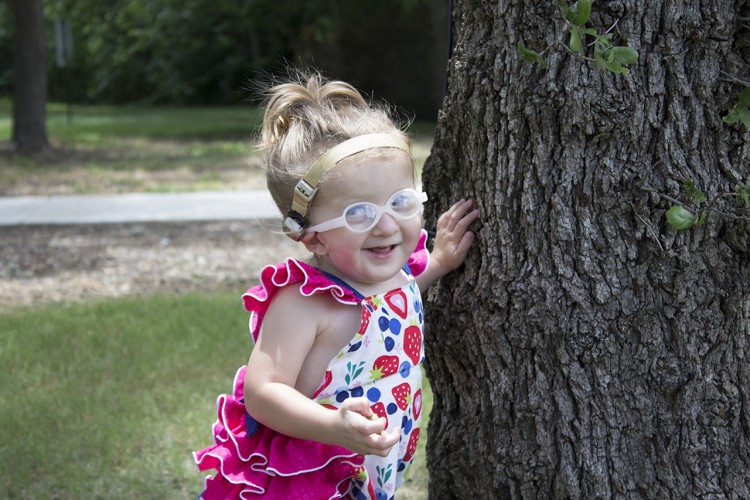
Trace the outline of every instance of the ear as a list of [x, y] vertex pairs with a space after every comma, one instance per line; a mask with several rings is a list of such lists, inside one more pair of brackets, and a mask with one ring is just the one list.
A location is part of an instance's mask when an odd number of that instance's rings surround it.
[[328, 254], [328, 247], [326, 243], [319, 237], [321, 233], [314, 232], [304, 234], [300, 240], [307, 250], [316, 255], [320, 256], [324, 256]]

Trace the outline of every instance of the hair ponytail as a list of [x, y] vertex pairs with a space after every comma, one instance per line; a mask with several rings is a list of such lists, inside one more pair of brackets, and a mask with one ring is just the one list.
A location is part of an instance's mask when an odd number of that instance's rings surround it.
[[327, 81], [318, 72], [307, 75], [297, 73], [290, 81], [276, 85], [269, 89], [260, 136], [259, 147], [265, 156], [264, 160], [268, 188], [283, 215], [290, 210], [294, 187], [317, 158], [324, 152], [339, 143], [356, 136], [374, 133], [392, 133], [408, 142], [406, 134], [400, 130], [386, 108], [370, 104], [355, 87], [343, 81]]

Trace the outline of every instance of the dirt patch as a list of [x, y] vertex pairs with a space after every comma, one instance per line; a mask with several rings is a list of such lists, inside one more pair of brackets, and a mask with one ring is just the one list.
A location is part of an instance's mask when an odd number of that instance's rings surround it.
[[236, 291], [239, 295], [249, 286], [257, 282], [258, 271], [266, 264], [277, 262], [287, 256], [302, 257], [306, 255], [303, 247], [270, 228], [271, 222], [214, 222], [145, 223], [127, 224], [19, 226], [0, 227], [0, 308], [55, 302], [77, 301], [94, 298], [146, 295], [158, 292], [181, 293], [195, 291], [225, 290]]

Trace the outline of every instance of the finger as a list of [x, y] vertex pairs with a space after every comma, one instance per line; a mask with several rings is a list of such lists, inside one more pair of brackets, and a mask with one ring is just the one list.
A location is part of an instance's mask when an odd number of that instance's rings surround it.
[[438, 220], [438, 226], [441, 222], [444, 224], [449, 220], [451, 216], [462, 204], [467, 201], [463, 198], [456, 202], [444, 212], [441, 215]]
[[451, 231], [455, 229], [457, 224], [460, 222], [469, 211], [473, 205], [473, 200], [469, 199], [469, 200], [462, 199], [451, 207], [444, 215], [446, 216], [445, 225], [446, 229]]
[[355, 397], [346, 399], [342, 405], [342, 409], [358, 413], [365, 417], [370, 417], [373, 413], [368, 399], [363, 397]]
[[450, 212], [454, 211], [468, 200], [464, 199], [466, 198], [461, 198], [461, 199], [454, 203], [448, 210], [448, 212]]
[[466, 232], [461, 239], [455, 249], [455, 254], [460, 256], [465, 257], [468, 253], [474, 240], [475, 236], [473, 232]]
[[397, 427], [388, 432], [384, 432], [381, 434], [374, 436], [372, 446], [375, 454], [381, 456], [387, 456], [394, 445], [399, 442], [401, 431], [401, 427]]
[[451, 218], [457, 222], [463, 219], [470, 211], [473, 205], [473, 200], [469, 199], [459, 205], [455, 211], [453, 211]]
[[477, 219], [479, 215], [479, 211], [475, 209], [472, 211], [465, 214], [456, 224], [454, 230], [459, 230], [465, 232], [472, 223]]
[[386, 428], [387, 422], [384, 417], [379, 417], [381, 418], [369, 419], [364, 421], [361, 426], [358, 426], [358, 430], [364, 434], [375, 435], [380, 435]]

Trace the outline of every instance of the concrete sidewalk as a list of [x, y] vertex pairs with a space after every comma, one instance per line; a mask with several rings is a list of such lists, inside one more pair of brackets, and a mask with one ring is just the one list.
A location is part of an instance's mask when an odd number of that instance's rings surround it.
[[132, 222], [279, 219], [281, 216], [269, 193], [265, 191], [240, 191], [236, 192], [143, 193], [108, 195], [73, 195], [0, 197], [0, 226], [19, 225], [115, 223]]

